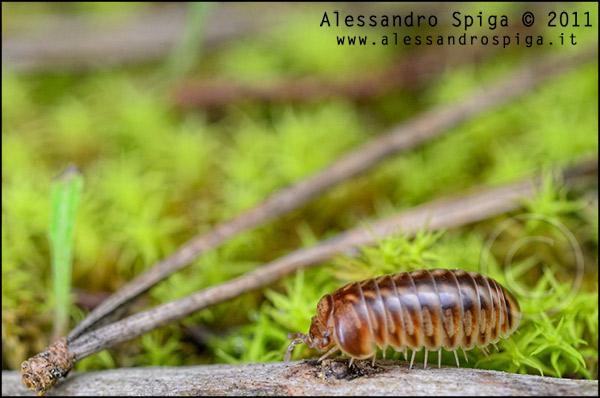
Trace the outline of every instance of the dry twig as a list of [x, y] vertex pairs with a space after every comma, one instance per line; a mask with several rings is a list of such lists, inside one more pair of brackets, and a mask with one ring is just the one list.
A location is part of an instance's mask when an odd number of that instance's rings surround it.
[[[282, 102], [303, 101], [337, 97], [358, 101], [362, 101], [406, 88], [413, 89], [422, 85], [433, 76], [438, 75], [450, 66], [469, 64], [473, 65], [479, 61], [499, 52], [498, 47], [482, 46], [471, 46], [457, 50], [452, 47], [404, 54], [403, 58], [386, 70], [374, 71], [365, 76], [357, 77], [351, 80], [334, 81], [311, 78], [291, 79], [283, 80], [267, 85], [263, 84], [259, 85], [226, 80], [218, 81], [212, 78], [201, 81], [188, 81], [181, 83], [174, 93], [174, 101], [177, 106], [184, 109], [205, 108], [210, 109], [245, 100], [254, 100], [278, 103]], [[520, 33], [518, 29], [498, 31], [498, 35], [514, 36]]]
[[385, 70], [371, 74], [365, 77], [339, 82], [307, 78], [292, 80], [285, 80], [269, 85], [260, 85], [227, 81], [217, 81], [210, 79], [203, 81], [190, 81], [182, 83], [174, 92], [174, 101], [177, 107], [186, 109], [219, 107], [239, 101], [252, 100], [275, 102], [303, 101], [337, 97], [353, 100], [365, 100], [404, 88], [411, 88], [419, 86], [431, 76], [438, 74], [450, 65], [458, 65], [474, 61], [475, 56], [479, 58], [493, 52], [483, 50], [479, 47], [473, 48], [468, 47], [458, 57], [454, 48], [411, 55], [406, 61], [400, 62]]

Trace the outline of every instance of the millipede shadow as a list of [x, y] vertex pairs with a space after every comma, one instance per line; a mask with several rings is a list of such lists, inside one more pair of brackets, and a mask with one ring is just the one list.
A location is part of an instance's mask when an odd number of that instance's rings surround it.
[[384, 368], [377, 365], [373, 366], [370, 359], [368, 360], [355, 360], [352, 366], [349, 366], [350, 359], [344, 358], [333, 358], [331, 359], [326, 359], [321, 362], [314, 360], [309, 360], [305, 362], [309, 365], [315, 367], [313, 374], [316, 377], [328, 379], [333, 378], [340, 380], [353, 380], [361, 377], [374, 375], [384, 372]]

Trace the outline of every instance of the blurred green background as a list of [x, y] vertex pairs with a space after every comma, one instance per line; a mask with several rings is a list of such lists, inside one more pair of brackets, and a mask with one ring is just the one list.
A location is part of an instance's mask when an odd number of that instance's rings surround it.
[[[482, 85], [508, 76], [522, 63], [546, 55], [573, 52], [597, 41], [598, 6], [594, 3], [518, 4], [326, 4], [2, 3], [2, 369], [14, 369], [51, 342], [57, 298], [52, 286], [50, 239], [52, 179], [73, 163], [81, 170], [84, 182], [76, 211], [72, 247], [73, 264], [68, 311], [70, 328], [83, 318], [90, 307], [195, 236], [257, 204], [278, 189], [314, 173], [348, 151], [433, 106], [466, 97]], [[371, 218], [379, 218], [434, 199], [484, 185], [491, 186], [567, 166], [598, 151], [598, 65], [595, 61], [558, 76], [522, 97], [472, 119], [430, 143], [392, 158], [369, 172], [337, 186], [317, 200], [268, 225], [240, 235], [152, 289], [136, 306], [137, 310], [172, 300], [235, 277], [294, 249], [315, 242]], [[431, 267], [477, 269], [481, 247], [506, 215], [438, 234], [422, 234], [412, 241], [396, 235], [354, 259], [340, 256], [324, 266], [298, 273], [268, 288], [204, 310], [179, 322], [80, 361], [76, 369], [282, 360], [288, 331], [307, 331], [319, 297], [354, 278]], [[487, 360], [478, 349], [469, 353], [469, 366], [551, 376], [597, 378], [598, 348], [598, 214], [597, 183], [568, 191], [548, 178], [543, 190], [521, 211], [547, 215], [568, 227], [583, 250], [586, 278], [569, 307], [553, 310], [568, 294], [574, 266], [565, 245], [526, 248], [515, 260], [523, 289], [553, 292], [549, 301], [523, 296], [521, 305], [534, 315], [523, 320], [520, 334], [500, 343], [501, 352]], [[438, 27], [417, 29], [408, 33], [458, 34], [449, 17], [454, 8], [473, 15], [508, 14], [513, 29], [528, 6], [544, 17], [550, 9], [590, 14], [592, 27], [550, 29], [538, 23], [535, 35], [577, 34], [579, 46], [452, 48], [443, 68], [416, 83], [360, 99], [338, 96], [297, 101], [264, 101], [248, 98], [215, 106], [183, 106], [177, 95], [199, 81], [270, 87], [306, 78], [346, 85], [379, 74], [426, 51], [449, 50], [411, 46], [337, 46], [337, 35], [407, 33], [399, 28], [319, 28], [324, 11], [376, 15], [411, 12], [439, 15]], [[513, 240], [532, 235], [553, 236], [553, 229], [522, 220], [494, 249], [491, 275], [503, 283], [500, 265]], [[469, 35], [493, 34], [486, 25], [469, 29]], [[298, 346], [294, 359], [316, 354]], [[143, 41], [151, 33], [166, 40]], [[454, 364], [449, 353], [443, 363]]]

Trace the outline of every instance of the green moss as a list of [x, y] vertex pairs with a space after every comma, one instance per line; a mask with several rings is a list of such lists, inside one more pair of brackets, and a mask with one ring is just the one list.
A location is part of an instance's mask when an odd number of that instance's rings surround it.
[[238, 127], [228, 160], [222, 164], [225, 179], [223, 191], [223, 199], [226, 206], [233, 215], [256, 204], [278, 188], [298, 180], [327, 165], [343, 153], [365, 139], [364, 130], [350, 105], [342, 102], [325, 103], [315, 108], [301, 111], [296, 111], [290, 108], [281, 109], [274, 115], [273, 122], [267, 125], [246, 120]]
[[[337, 45], [336, 36], [365, 34], [360, 30], [342, 27], [319, 27], [323, 12], [311, 12], [290, 18], [288, 22], [260, 34], [256, 37], [241, 40], [230, 45], [228, 49], [217, 56], [214, 67], [220, 75], [244, 81], [254, 81], [258, 79], [272, 81], [288, 76], [308, 75], [319, 76], [324, 79], [335, 79], [362, 76], [374, 69], [383, 69], [392, 64], [397, 49], [392, 46], [365, 46], [358, 50], [350, 46], [342, 47]], [[335, 57], [329, 56], [335, 52]]]

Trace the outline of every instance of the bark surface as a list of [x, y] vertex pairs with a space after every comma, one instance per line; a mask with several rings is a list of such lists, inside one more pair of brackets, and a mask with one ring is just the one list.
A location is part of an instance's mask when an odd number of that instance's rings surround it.
[[[223, 364], [182, 367], [123, 368], [103, 371], [73, 372], [67, 379], [61, 380], [47, 395], [271, 395], [529, 395], [598, 395], [598, 381], [566, 379], [506, 373], [497, 371], [450, 367], [428, 367], [424, 370], [422, 364], [415, 364], [411, 370], [406, 362], [379, 359], [373, 368], [369, 360], [355, 362], [356, 366], [348, 368], [348, 358], [335, 358], [319, 364], [315, 361], [304, 361], [244, 364]], [[2, 395], [35, 396], [21, 382], [20, 371], [2, 371]]]

